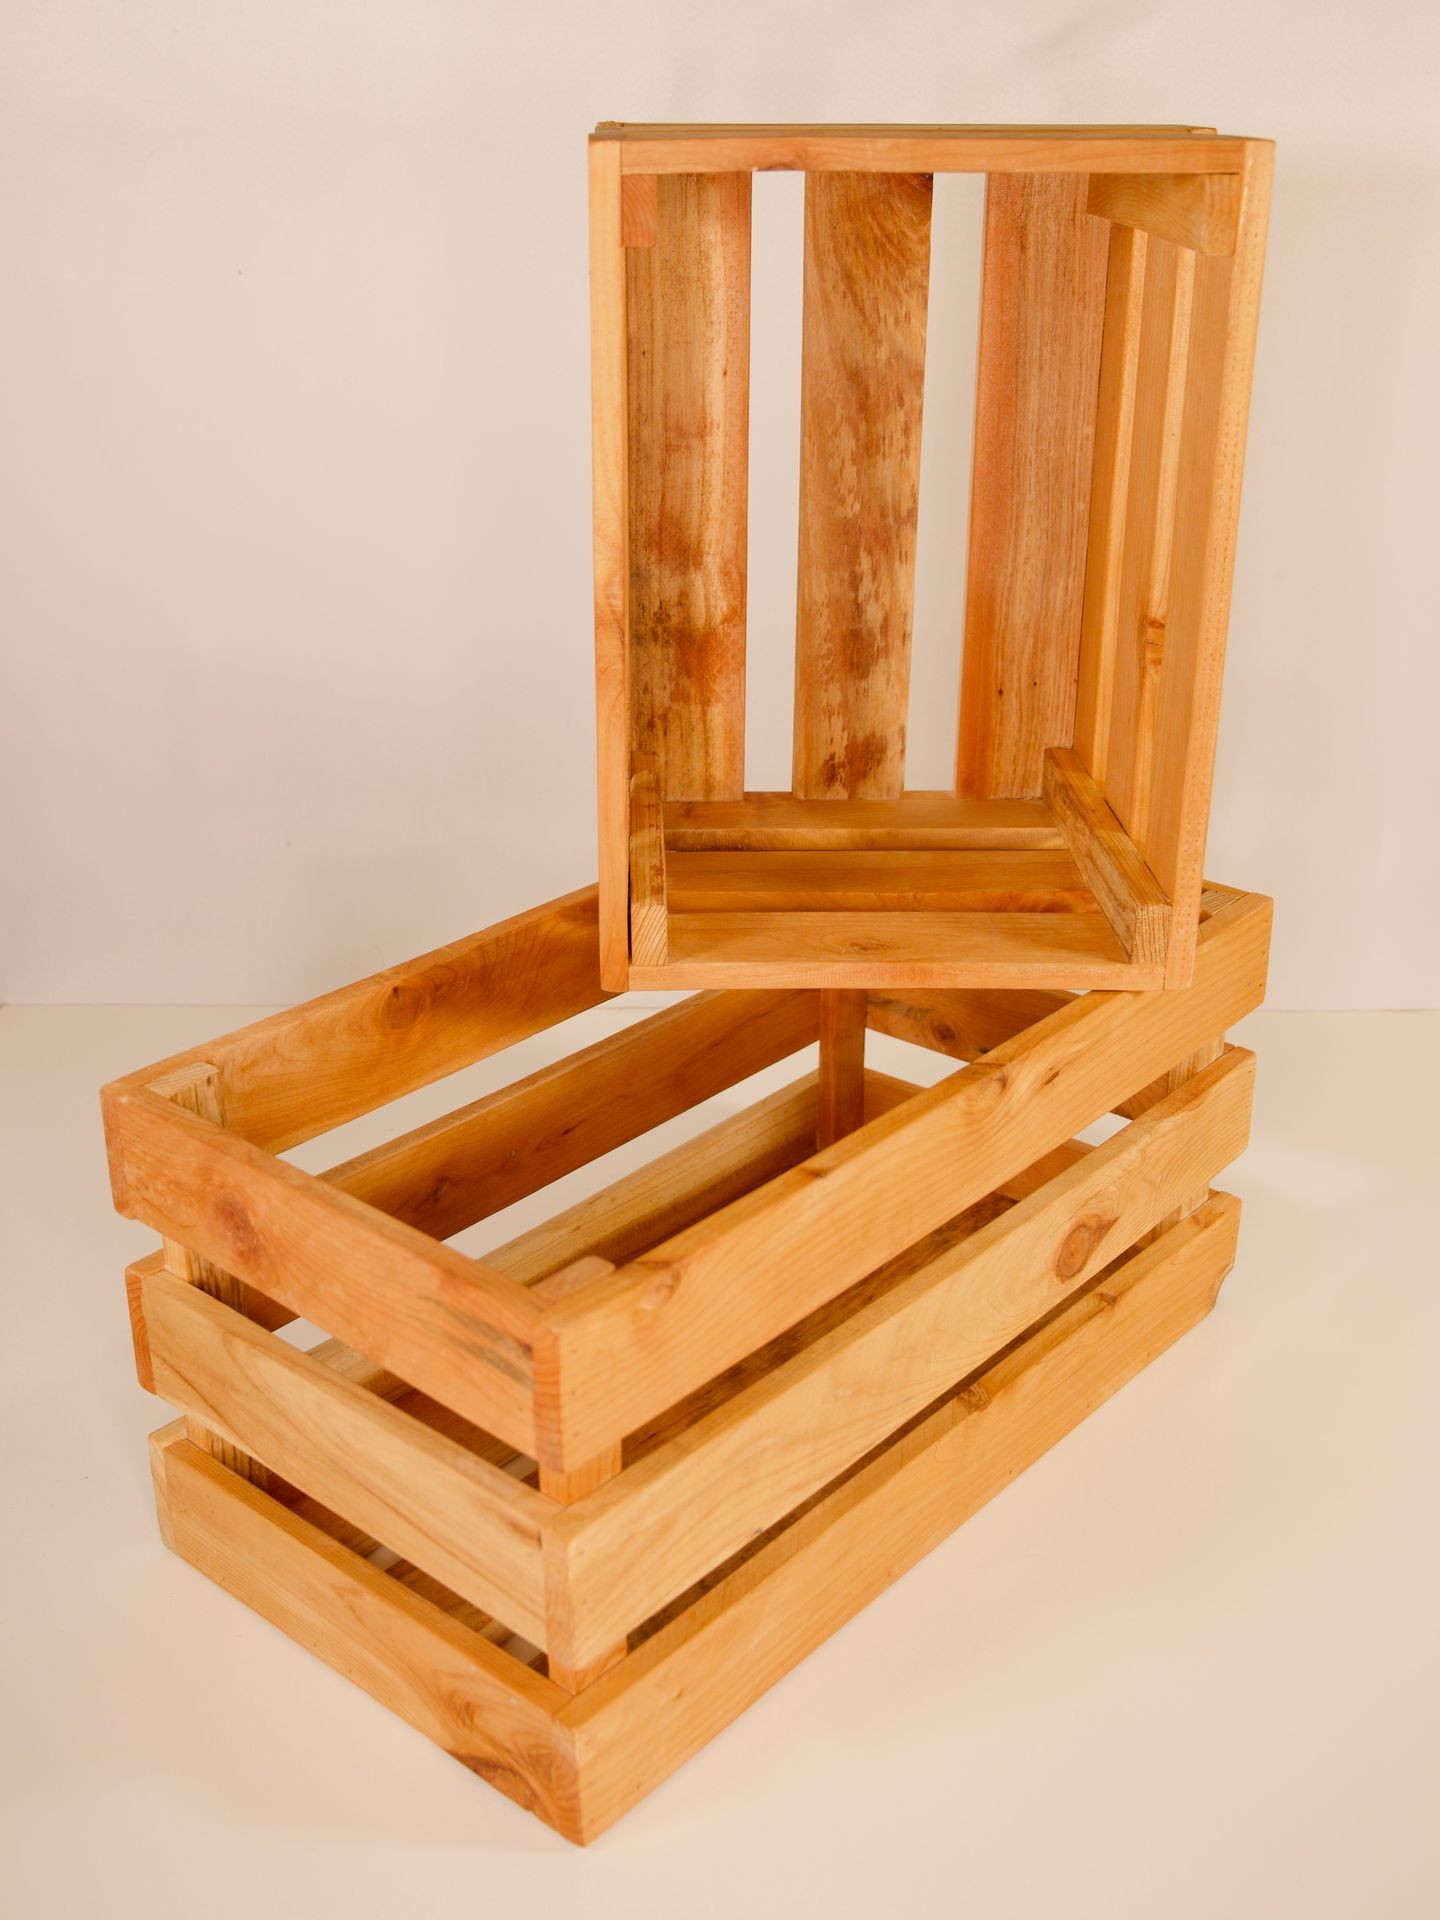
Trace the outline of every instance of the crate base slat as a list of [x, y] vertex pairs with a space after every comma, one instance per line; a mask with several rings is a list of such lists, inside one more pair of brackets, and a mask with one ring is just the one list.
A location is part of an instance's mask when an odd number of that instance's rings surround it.
[[177, 1422], [155, 1436], [156, 1487], [163, 1533], [176, 1552], [571, 1840], [590, 1841], [1209, 1311], [1234, 1256], [1239, 1205], [1216, 1193], [1196, 1212], [1111, 1268], [1084, 1296], [835, 1483], [667, 1618], [595, 1684], [573, 1696], [197, 1449]]

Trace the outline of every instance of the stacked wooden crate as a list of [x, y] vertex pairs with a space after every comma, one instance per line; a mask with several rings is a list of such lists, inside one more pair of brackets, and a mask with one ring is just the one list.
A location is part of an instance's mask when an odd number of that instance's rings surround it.
[[[602, 129], [593, 142], [601, 884], [112, 1084], [103, 1094], [116, 1204], [164, 1240], [127, 1275], [139, 1377], [183, 1414], [153, 1441], [161, 1527], [171, 1546], [571, 1839], [591, 1839], [1210, 1308], [1234, 1254], [1239, 1205], [1210, 1184], [1246, 1144], [1254, 1061], [1222, 1036], [1264, 996], [1270, 903], [1199, 880], [1269, 150], [1188, 131]], [[902, 792], [930, 175], [944, 168], [989, 172], [976, 498], [956, 793]], [[743, 792], [745, 329], [751, 170], [807, 169], [806, 352], [794, 793]], [[633, 985], [717, 985], [317, 1176], [286, 1151], [563, 1022]], [[477, 1258], [446, 1244], [528, 1196], [793, 1056], [791, 1082]], [[925, 1089], [866, 1064], [875, 1031], [958, 1063]], [[329, 1336], [307, 1352], [279, 1332], [299, 1317]], [[1076, 1137], [1114, 1114], [1124, 1121], [1099, 1146]]]

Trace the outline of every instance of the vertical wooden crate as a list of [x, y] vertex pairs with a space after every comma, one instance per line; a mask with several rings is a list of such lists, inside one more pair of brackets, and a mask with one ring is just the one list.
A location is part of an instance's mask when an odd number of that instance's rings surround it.
[[[590, 142], [601, 973], [607, 987], [1177, 987], [1189, 981], [1194, 956], [1272, 159], [1271, 143], [1186, 128], [602, 127]], [[987, 178], [969, 564], [953, 791], [904, 789], [933, 179], [946, 173]], [[744, 790], [751, 206], [773, 169], [805, 171], [804, 304], [794, 754], [789, 794]]]
[[[946, 990], [703, 993], [315, 1177], [279, 1157], [286, 1150], [599, 1003], [598, 893], [592, 888], [112, 1084], [103, 1095], [116, 1205], [164, 1237], [127, 1275], [139, 1377], [185, 1416], [154, 1439], [161, 1528], [170, 1546], [571, 1839], [590, 1840], [1208, 1310], [1234, 1253], [1238, 1205], [1209, 1184], [1246, 1143], [1254, 1061], [1216, 1038], [1262, 999], [1271, 919], [1267, 900], [1213, 888], [1203, 899], [1192, 982], [1172, 993]], [[819, 1043], [819, 1068], [477, 1260], [446, 1244], [454, 1235], [760, 1070]], [[879, 1030], [967, 1062], [926, 1091], [866, 1068], [865, 1031]], [[309, 1353], [276, 1336], [298, 1315], [331, 1336]], [[1112, 1110], [1127, 1123], [1097, 1148], [1073, 1136]]]

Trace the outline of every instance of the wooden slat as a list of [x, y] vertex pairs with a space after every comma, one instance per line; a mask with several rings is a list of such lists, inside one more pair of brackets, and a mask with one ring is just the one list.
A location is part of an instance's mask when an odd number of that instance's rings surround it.
[[799, 994], [700, 995], [625, 1028], [584, 1050], [336, 1167], [323, 1177], [337, 1189], [444, 1240], [815, 1041], [818, 1012], [812, 1000]]
[[1218, 1195], [1207, 1206], [1116, 1271], [896, 1444], [851, 1476], [640, 1646], [615, 1671], [561, 1710], [561, 1723], [572, 1735], [583, 1780], [583, 1833], [593, 1839], [867, 1604], [1207, 1313], [1233, 1260], [1240, 1204]]
[[1186, 404], [1182, 425], [1168, 622], [1156, 714], [1152, 797], [1141, 850], [1174, 903], [1176, 923], [1167, 970], [1167, 986], [1181, 985], [1189, 977], [1203, 872], [1259, 307], [1273, 152], [1267, 143], [1255, 143], [1247, 158], [1234, 260], [1201, 258], [1197, 261]]
[[1091, 488], [1075, 721], [1075, 749], [1103, 786], [1107, 758], [1120, 612], [1121, 583], [1138, 369], [1146, 238], [1129, 227], [1114, 227], [1109, 242], [1094, 461]]
[[1155, 128], [822, 126], [722, 127], [657, 125], [653, 127], [600, 126], [591, 145], [615, 144], [625, 172], [685, 173], [745, 170], [874, 171], [883, 173], [1088, 174], [1092, 172], [1235, 172], [1255, 142], [1202, 130]]
[[125, 1211], [177, 1240], [333, 1334], [518, 1449], [533, 1454], [532, 1338], [540, 1316], [521, 1286], [292, 1166], [140, 1089], [117, 1098], [112, 1105], [113, 1143], [124, 1170]]
[[629, 853], [630, 941], [632, 963], [649, 966], [663, 965], [667, 955], [668, 913], [663, 813], [658, 762], [653, 754], [636, 754], [632, 758], [630, 797], [630, 849]]
[[1269, 944], [1270, 902], [1251, 895], [1204, 925], [1192, 988], [1168, 994], [1086, 994], [965, 1069], [633, 1262], [579, 1300], [553, 1308], [535, 1347], [537, 1395], [548, 1409], [536, 1447], [558, 1465], [588, 1457], [900, 1251], [1056, 1145], [1257, 1005], [1263, 995]]
[[329, 1368], [166, 1272], [148, 1278], [143, 1289], [158, 1393], [421, 1567], [451, 1589], [543, 1646], [546, 1629], [540, 1531], [555, 1506], [534, 1490]]
[[551, 1562], [564, 1542], [564, 1568], [573, 1593], [564, 1656], [579, 1661], [639, 1624], [826, 1484], [966, 1376], [988, 1365], [1149, 1232], [1197, 1183], [1206, 1183], [1245, 1148], [1254, 1078], [1254, 1056], [1234, 1050], [1144, 1117], [898, 1283], [591, 1496], [554, 1517], [546, 1538]]
[[[469, 937], [112, 1082], [101, 1094], [107, 1115], [116, 1101], [165, 1075], [204, 1062], [220, 1071], [227, 1126], [245, 1139], [276, 1152], [355, 1118], [604, 1000], [596, 969], [596, 891], [590, 886]], [[112, 1153], [112, 1180], [124, 1176]], [[117, 1184], [116, 1205], [124, 1212], [123, 1193]]]
[[558, 1687], [287, 1509], [221, 1468], [169, 1429], [154, 1437], [153, 1452], [162, 1529], [175, 1551], [506, 1794], [573, 1839], [581, 1838], [578, 1785], [572, 1743], [555, 1718], [567, 1697]]
[[1049, 749], [1046, 756], [1044, 796], [1061, 829], [1080, 872], [1131, 960], [1163, 965], [1167, 953], [1171, 915], [1170, 904], [1146, 863], [1106, 802], [1082, 761], [1070, 749]]
[[816, 173], [806, 179], [801, 469], [793, 783], [797, 797], [893, 798], [903, 790], [924, 378], [932, 186], [926, 174]]
[[739, 913], [709, 912], [670, 915], [667, 966], [631, 969], [634, 987], [813, 988], [836, 986], [1034, 985], [1086, 988], [1149, 988], [1161, 985], [1163, 969], [1130, 961], [1101, 913], [785, 912]]
[[817, 1146], [823, 1148], [863, 1124], [865, 1117], [865, 1041], [868, 998], [864, 990], [823, 990], [819, 996], [819, 1030], [820, 1076], [818, 1102]]
[[622, 242], [625, 247], [653, 247], [657, 239], [659, 179], [656, 175], [626, 174], [621, 179], [621, 216]]
[[1107, 254], [1106, 228], [1085, 214], [1085, 181], [1070, 176], [1037, 173], [991, 177], [987, 184], [981, 321], [957, 771], [959, 791], [969, 796], [1026, 796], [1040, 793], [1043, 752], [1049, 745], [1070, 745], [1073, 733]]
[[990, 851], [959, 852], [901, 851], [775, 851], [670, 854], [667, 870], [667, 899], [675, 912], [783, 910], [1007, 912], [1095, 912], [1097, 902], [1069, 853]]
[[628, 967], [628, 869], [630, 756], [632, 740], [630, 665], [630, 588], [628, 479], [627, 257], [622, 234], [620, 152], [616, 146], [592, 140], [589, 147], [589, 221], [592, 431], [592, 516], [596, 682], [599, 977], [608, 991], [624, 991]]
[[748, 174], [666, 175], [659, 182], [654, 245], [627, 255], [631, 680], [634, 747], [659, 759], [666, 799], [734, 799], [743, 791], [747, 540], [751, 182]]
[[1064, 845], [1048, 811], [1038, 800], [970, 800], [947, 793], [912, 791], [888, 801], [805, 801], [780, 793], [748, 793], [741, 802], [669, 806], [666, 811], [666, 845], [672, 852], [870, 850], [1058, 850]]
[[1234, 251], [1240, 192], [1240, 175], [1173, 174], [1093, 174], [1089, 180], [1087, 211], [1115, 223], [1148, 233], [1201, 254], [1230, 254]]

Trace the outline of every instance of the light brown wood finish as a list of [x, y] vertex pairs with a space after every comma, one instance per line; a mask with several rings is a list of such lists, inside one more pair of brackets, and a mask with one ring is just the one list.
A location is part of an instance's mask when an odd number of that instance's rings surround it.
[[806, 181], [801, 469], [793, 786], [798, 798], [894, 799], [903, 790], [923, 398], [932, 185], [928, 174], [814, 173]]
[[622, 243], [627, 248], [647, 248], [656, 245], [658, 225], [658, 197], [659, 181], [656, 175], [626, 174], [621, 179], [621, 219]]
[[[536, 1434], [538, 1455], [560, 1465], [587, 1458], [986, 1193], [1258, 1005], [1263, 995], [1271, 920], [1268, 901], [1249, 895], [1204, 925], [1192, 988], [1169, 994], [1093, 994], [1077, 999], [968, 1068], [618, 1271], [609, 1281], [552, 1310], [535, 1357], [537, 1386], [563, 1376], [566, 1388], [558, 1422]], [[547, 1406], [558, 1397], [544, 1385]]]
[[441, 1240], [453, 1235], [816, 1040], [817, 1008], [800, 994], [695, 996], [329, 1171], [327, 1183]]
[[298, 1351], [166, 1272], [145, 1281], [144, 1296], [158, 1393], [377, 1538], [516, 1631], [546, 1644], [541, 1527], [556, 1509], [551, 1501], [303, 1351]]
[[629, 555], [633, 740], [637, 751], [657, 755], [666, 799], [737, 799], [743, 790], [747, 549], [751, 182], [748, 174], [668, 175], [659, 180], [654, 244], [627, 256], [629, 440]]
[[636, 754], [632, 758], [630, 790], [629, 906], [631, 961], [637, 965], [664, 966], [667, 957], [668, 915], [663, 813], [658, 762], [653, 754]]
[[1101, 332], [1105, 306], [1106, 231], [1084, 213], [1086, 181], [1061, 174], [992, 175], [987, 184], [981, 321], [957, 773], [960, 793], [971, 796], [1026, 796], [1040, 793], [1044, 750], [1073, 738]]
[[924, 173], [963, 172], [990, 174], [1052, 172], [1082, 175], [1107, 171], [1235, 173], [1251, 142], [1202, 130], [1165, 127], [1122, 127], [702, 126], [601, 123], [592, 137], [592, 145], [614, 145], [624, 172], [678, 173], [777, 170]]
[[751, 792], [735, 804], [673, 805], [666, 809], [666, 846], [673, 852], [930, 850], [955, 852], [981, 850], [1060, 850], [1064, 843], [1048, 810], [1037, 800], [974, 800], [939, 792], [910, 791], [888, 801], [806, 801], [781, 793]]
[[[152, 1080], [202, 1063], [219, 1069], [227, 1127], [255, 1145], [277, 1152], [379, 1107], [604, 1000], [596, 969], [596, 889], [591, 886], [392, 968], [118, 1080], [101, 1091], [109, 1139], [114, 1105]], [[111, 1166], [116, 1205], [124, 1212], [123, 1167], [112, 1145]]]
[[818, 1106], [817, 1145], [822, 1148], [862, 1125], [865, 1118], [865, 1047], [867, 996], [863, 990], [828, 990], [819, 994], [819, 1033], [820, 1071]]
[[614, 144], [592, 140], [589, 147], [589, 212], [594, 610], [596, 681], [599, 977], [607, 991], [624, 991], [628, 966], [628, 905], [629, 782], [632, 735], [628, 440], [627, 256], [623, 243], [620, 150]]
[[1248, 1138], [1254, 1057], [1235, 1050], [1115, 1137], [1040, 1186], [1019, 1204], [921, 1266], [856, 1314], [643, 1459], [604, 1491], [555, 1517], [546, 1552], [563, 1540], [574, 1601], [566, 1656], [579, 1659], [639, 1623], [823, 1486], [967, 1375], [986, 1366], [1157, 1224], [1198, 1179], [1205, 1183], [1244, 1148]]
[[733, 853], [672, 853], [667, 861], [667, 901], [675, 912], [781, 910], [1007, 912], [1094, 912], [1097, 903], [1070, 853], [989, 850], [960, 852], [899, 850], [819, 851], [780, 850]]
[[1087, 211], [1123, 226], [1143, 231], [1202, 254], [1228, 254], [1234, 251], [1241, 181], [1238, 173], [1217, 175], [1095, 174], [1089, 179]]
[[1061, 829], [1078, 868], [1131, 960], [1163, 965], [1168, 951], [1171, 908], [1160, 886], [1108, 805], [1081, 759], [1070, 749], [1049, 749], [1045, 757], [1044, 796]]

